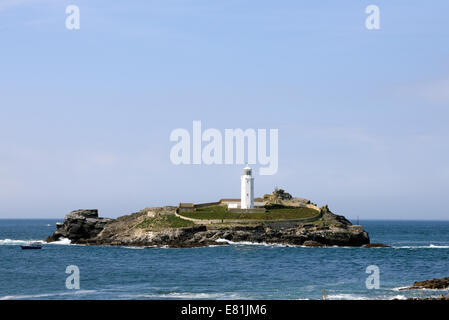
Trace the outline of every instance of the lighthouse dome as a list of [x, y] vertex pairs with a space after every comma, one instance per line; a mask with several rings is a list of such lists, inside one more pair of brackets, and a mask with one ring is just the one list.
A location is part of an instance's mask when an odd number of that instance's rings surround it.
[[247, 175], [251, 176], [252, 174], [252, 169], [250, 167], [246, 166], [243, 170], [243, 175]]

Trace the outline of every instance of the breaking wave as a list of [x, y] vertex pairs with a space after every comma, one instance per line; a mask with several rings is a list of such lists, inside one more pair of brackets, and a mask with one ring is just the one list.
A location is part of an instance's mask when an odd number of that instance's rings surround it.
[[12, 300], [31, 299], [35, 299], [53, 297], [58, 296], [77, 295], [88, 294], [97, 292], [97, 290], [78, 290], [76, 291], [71, 292], [51, 293], [47, 293], [31, 295], [13, 295], [0, 297], [0, 300]]
[[44, 244], [66, 245], [71, 245], [71, 240], [66, 238], [60, 238], [58, 241], [47, 243], [42, 240], [29, 240], [9, 239], [0, 239], [0, 245], [25, 245], [29, 243], [30, 242]]
[[246, 298], [234, 293], [205, 293], [183, 292], [170, 292], [172, 293], [160, 294], [150, 294], [140, 295], [138, 296], [143, 298], [160, 299], [185, 299], [189, 300], [196, 299], [222, 299], [231, 300], [244, 299]]
[[127, 249], [138, 250], [145, 249], [145, 247], [129, 246], [124, 246], [121, 248]]
[[41, 240], [25, 240], [7, 239], [1, 239], [0, 241], [0, 245], [25, 245], [29, 242], [33, 242], [42, 243], [40, 244], [45, 243]]
[[53, 242], [48, 243], [48, 244], [61, 245], [71, 245], [71, 240], [67, 238], [63, 238], [63, 237], [58, 240]]
[[408, 286], [405, 286], [401, 287], [397, 287], [390, 289], [393, 291], [401, 291], [406, 289], [410, 287]]
[[230, 245], [253, 245], [258, 246], [277, 247], [298, 247], [300, 246], [285, 244], [268, 243], [262, 242], [254, 242], [246, 241], [236, 242], [229, 240], [220, 238], [215, 241], [218, 243], [226, 243]]
[[449, 245], [439, 245], [429, 244], [429, 245], [411, 246], [394, 246], [391, 248], [398, 249], [449, 249]]
[[398, 291], [396, 292], [403, 291], [408, 290], [406, 291], [411, 293], [416, 292], [414, 293], [422, 291], [427, 292], [425, 291], [434, 292], [447, 292], [447, 289], [438, 289], [422, 288], [418, 288], [406, 290], [411, 287], [409, 286], [405, 286], [407, 287], [397, 287], [390, 289], [393, 291]]
[[393, 300], [395, 299], [400, 300], [404, 300], [408, 298], [404, 295], [384, 296], [373, 297], [369, 297], [360, 295], [352, 294], [329, 294], [331, 295], [327, 295], [327, 299], [332, 300]]

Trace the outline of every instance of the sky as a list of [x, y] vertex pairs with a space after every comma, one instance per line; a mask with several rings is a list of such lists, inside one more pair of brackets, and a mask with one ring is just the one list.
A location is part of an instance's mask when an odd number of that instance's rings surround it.
[[[98, 208], [100, 216], [117, 217], [151, 206], [176, 205], [180, 202], [208, 202], [223, 198], [239, 198], [242, 165], [174, 165], [170, 160], [170, 132], [183, 127], [192, 133], [192, 121], [201, 121], [203, 129], [215, 128], [223, 132], [228, 128], [279, 129], [279, 168], [275, 175], [255, 175], [255, 196], [272, 192], [275, 186], [320, 205], [328, 204], [332, 211], [350, 218], [371, 219], [449, 219], [447, 202], [449, 186], [449, 36], [449, 1], [394, 0], [346, 1], [153, 0], [115, 1], [93, 0], [0, 0], [0, 218], [62, 218], [73, 209]], [[373, 4], [380, 8], [380, 30], [367, 30], [365, 7]], [[77, 5], [80, 10], [80, 30], [68, 30], [65, 25], [67, 5]]]

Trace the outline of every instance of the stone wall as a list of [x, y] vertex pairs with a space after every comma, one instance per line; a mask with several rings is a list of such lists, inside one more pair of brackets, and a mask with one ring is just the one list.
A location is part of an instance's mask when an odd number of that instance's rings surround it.
[[281, 222], [290, 223], [304, 223], [311, 222], [315, 221], [319, 219], [323, 216], [323, 212], [320, 210], [316, 216], [308, 218], [290, 219], [275, 220], [271, 220], [243, 219], [236, 219], [238, 220], [230, 219], [214, 219], [210, 220], [204, 219], [196, 219], [188, 217], [183, 216], [176, 213], [174, 214], [179, 218], [193, 222], [196, 224], [205, 225], [209, 224], [232, 223], [283, 223]]
[[195, 204], [194, 207], [197, 208], [205, 207], [210, 206], [215, 206], [220, 204], [220, 202], [208, 202], [210, 203], [205, 203]]
[[230, 208], [229, 207], [228, 212], [233, 213], [265, 213], [266, 211], [266, 209], [264, 208], [256, 208], [246, 209], [234, 208]]

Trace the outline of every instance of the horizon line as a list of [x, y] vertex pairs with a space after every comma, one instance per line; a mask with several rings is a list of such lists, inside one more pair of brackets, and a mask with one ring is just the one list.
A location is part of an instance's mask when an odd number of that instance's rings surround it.
[[[426, 221], [433, 221], [437, 222], [440, 221], [449, 222], [449, 218], [447, 219], [403, 219], [395, 218], [397, 219], [377, 218], [370, 218], [362, 219], [358, 218], [359, 222], [362, 221], [415, 221], [419, 222]], [[61, 218], [33, 218], [19, 217], [17, 218], [0, 218], [0, 220], [57, 220]], [[348, 218], [346, 217], [347, 220], [357, 220], [357, 218]], [[112, 218], [110, 219], [115, 219], [120, 218], [118, 217], [116, 218]], [[109, 217], [105, 217], [103, 218], [107, 218]]]

